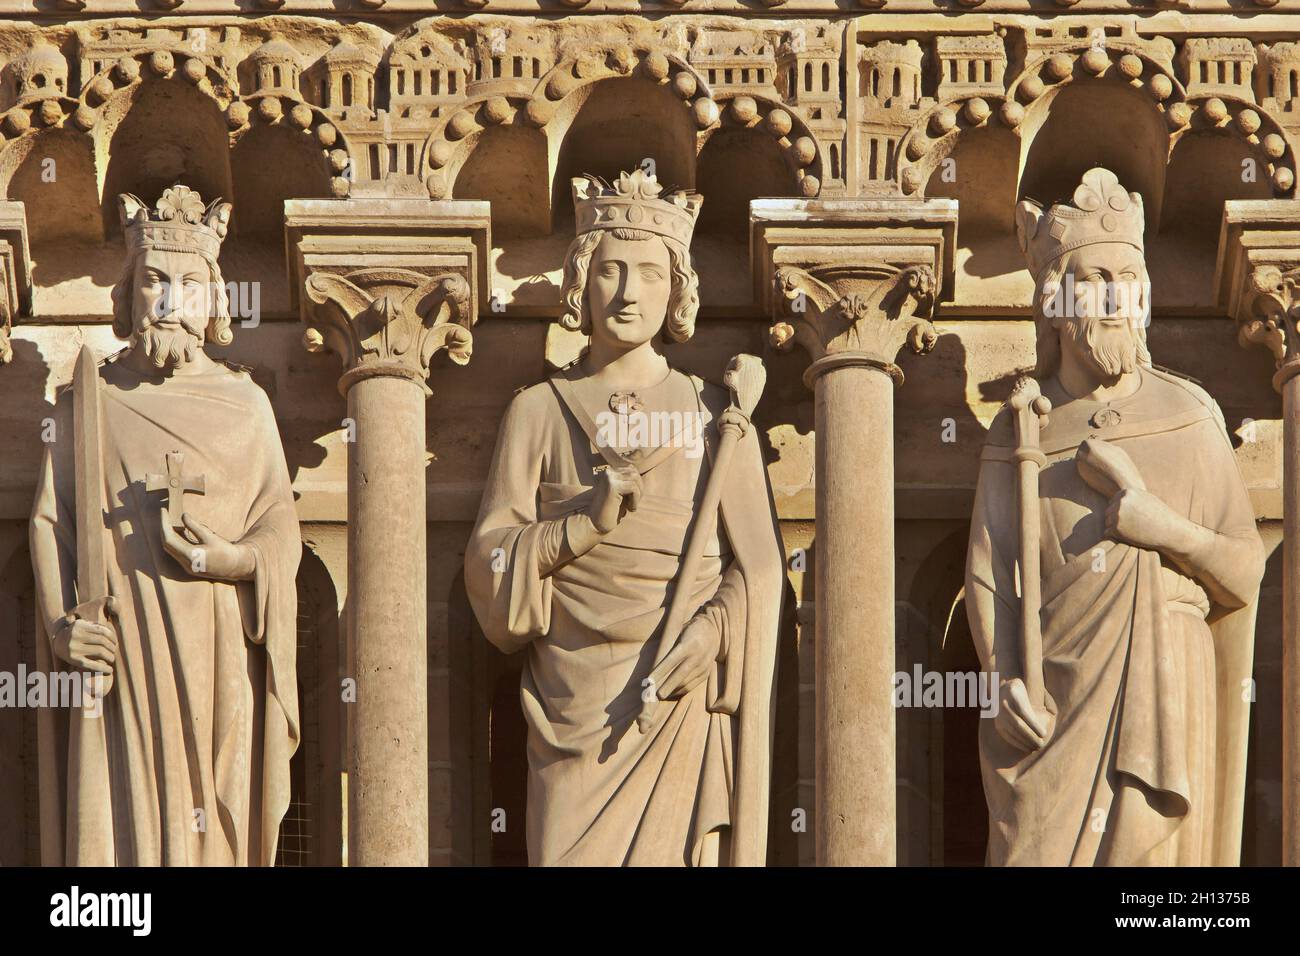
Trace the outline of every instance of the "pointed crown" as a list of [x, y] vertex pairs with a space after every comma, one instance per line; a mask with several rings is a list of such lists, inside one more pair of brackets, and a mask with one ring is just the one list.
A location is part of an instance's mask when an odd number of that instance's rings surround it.
[[1073, 205], [1058, 202], [1045, 212], [1039, 203], [1024, 199], [1017, 205], [1016, 216], [1017, 235], [1032, 274], [1037, 278], [1048, 265], [1072, 250], [1096, 243], [1123, 243], [1143, 251], [1144, 215], [1140, 193], [1126, 191], [1119, 183], [1115, 173], [1099, 167], [1088, 170], [1073, 195]]
[[206, 206], [197, 192], [184, 185], [176, 185], [164, 190], [153, 210], [132, 194], [119, 194], [119, 211], [128, 249], [152, 248], [166, 251], [197, 252], [215, 260], [227, 232], [232, 205], [217, 199]]
[[632, 228], [651, 232], [689, 247], [695, 224], [703, 199], [697, 192], [678, 190], [661, 196], [662, 188], [654, 176], [639, 168], [629, 172], [623, 172], [612, 186], [599, 177], [588, 175], [571, 179], [576, 216], [576, 231], [579, 236], [592, 231], [620, 228]]

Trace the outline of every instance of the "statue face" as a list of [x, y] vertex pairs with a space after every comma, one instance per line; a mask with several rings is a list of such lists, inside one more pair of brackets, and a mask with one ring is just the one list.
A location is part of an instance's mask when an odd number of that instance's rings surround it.
[[137, 257], [133, 283], [133, 339], [158, 368], [175, 367], [192, 361], [202, 344], [212, 310], [210, 272], [206, 262], [198, 253], [166, 251], [149, 248]]
[[1065, 258], [1065, 272], [1053, 304], [1052, 324], [1061, 332], [1061, 351], [1070, 353], [1103, 377], [1112, 378], [1135, 369], [1137, 364], [1138, 331], [1147, 321], [1149, 293], [1142, 253], [1131, 246], [1119, 243], [1099, 243], [1072, 250]]
[[663, 327], [672, 290], [671, 267], [669, 252], [664, 242], [656, 237], [644, 240], [622, 240], [606, 232], [592, 254], [586, 289], [586, 302], [593, 338], [615, 343], [630, 349], [651, 340]]

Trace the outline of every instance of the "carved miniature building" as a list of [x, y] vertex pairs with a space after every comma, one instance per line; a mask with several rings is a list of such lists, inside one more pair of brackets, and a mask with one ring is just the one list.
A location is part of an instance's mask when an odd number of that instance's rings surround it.
[[[1016, 202], [1068, 198], [1088, 169], [1103, 165], [1142, 197], [1154, 314], [1147, 335], [1154, 363], [1196, 383], [1219, 404], [1269, 557], [1255, 631], [1239, 687], [1253, 699], [1249, 729], [1226, 758], [1247, 766], [1240, 806], [1240, 863], [1300, 863], [1300, 666], [1282, 617], [1300, 601], [1300, 572], [1283, 568], [1284, 534], [1300, 534], [1300, 502], [1285, 481], [1283, 392], [1296, 349], [1300, 10], [1262, 0], [1095, 0], [1053, 8], [1028, 0], [768, 3], [643, 2], [634, 16], [514, 0], [392, 3], [287, 0], [270, 14], [230, 0], [186, 0], [166, 11], [128, 0], [87, 0], [94, 17], [11, 3], [0, 22], [0, 674], [37, 666], [28, 522], [48, 421], [82, 343], [114, 353], [111, 294], [124, 254], [115, 197], [128, 192], [151, 204], [175, 182], [234, 204], [221, 264], [231, 299], [233, 343], [211, 353], [246, 368], [269, 397], [284, 444], [302, 531], [297, 672], [302, 732], [278, 862], [287, 866], [376, 862], [355, 849], [358, 827], [384, 833], [386, 806], [348, 756], [382, 721], [357, 716], [358, 659], [402, 689], [389, 717], [425, 748], [397, 766], [428, 807], [402, 840], [401, 862], [499, 866], [524, 862], [525, 726], [519, 703], [520, 660], [488, 646], [465, 595], [464, 560], [503, 412], [517, 390], [540, 382], [580, 354], [584, 337], [560, 327], [563, 255], [575, 236], [571, 178], [641, 169], [704, 198], [691, 249], [700, 280], [698, 329], [691, 342], [664, 346], [674, 364], [715, 382], [734, 353], [762, 355], [770, 383], [756, 415], [786, 551], [788, 578], [775, 702], [768, 863], [981, 864], [988, 826], [977, 752], [978, 707], [894, 706], [887, 688], [893, 674], [978, 672], [964, 607], [963, 568], [982, 445], [994, 416], [1035, 360], [1034, 287], [1015, 234]], [[36, 713], [0, 698], [0, 864], [56, 863], [59, 855], [41, 807]], [[432, 328], [395, 311], [399, 284], [368, 290], [361, 323], [331, 313], [320, 276], [388, 276], [395, 271], [452, 280], [465, 320], [438, 324], [439, 349], [424, 348]], [[878, 382], [840, 406], [830, 442], [809, 384], [869, 350]], [[420, 474], [383, 499], [349, 467], [359, 454], [392, 454]], [[830, 694], [817, 654], [876, 689], [862, 707]], [[403, 608], [402, 633], [423, 639], [423, 660], [381, 623], [356, 624], [381, 597]], [[353, 384], [374, 378], [414, 385], [404, 400], [358, 407]], [[816, 738], [819, 707], [842, 707], [841, 734]], [[394, 582], [423, 555], [425, 595]], [[853, 842], [865, 831], [895, 835], [881, 843]], [[851, 349], [847, 327], [869, 329]]]

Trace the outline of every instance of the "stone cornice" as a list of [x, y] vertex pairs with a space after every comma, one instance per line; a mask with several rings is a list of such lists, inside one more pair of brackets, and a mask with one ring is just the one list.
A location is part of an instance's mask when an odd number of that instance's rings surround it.
[[676, 12], [757, 16], [788, 16], [793, 13], [881, 17], [968, 12], [1011, 14], [1068, 13], [1072, 14], [1163, 13], [1202, 16], [1248, 12], [1279, 16], [1296, 12], [1283, 0], [1052, 0], [1048, 4], [1029, 0], [853, 0], [839, 4], [831, 0], [602, 0], [559, 0], [558, 4], [539, 0], [456, 0], [451, 6], [431, 0], [251, 0], [245, 3], [229, 0], [17, 0], [4, 11], [5, 17], [42, 18], [65, 16], [133, 16], [165, 14], [172, 16], [209, 16], [246, 14], [345, 16], [382, 21], [463, 11], [502, 14], [554, 14], [559, 7], [567, 14], [581, 13], [650, 14]]

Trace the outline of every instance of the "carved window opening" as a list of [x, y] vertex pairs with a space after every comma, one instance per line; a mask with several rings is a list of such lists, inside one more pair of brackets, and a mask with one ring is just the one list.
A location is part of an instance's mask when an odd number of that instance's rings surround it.
[[804, 75], [804, 84], [803, 88], [805, 92], [811, 92], [813, 87], [813, 75], [812, 64], [805, 64]]
[[369, 169], [369, 177], [372, 181], [381, 178], [380, 169], [380, 165], [379, 144], [370, 144], [368, 149]]
[[387, 175], [394, 175], [399, 172], [398, 165], [398, 144], [389, 144], [387, 152], [388, 154], [388, 160], [386, 172]]
[[455, 71], [448, 73], [448, 94], [455, 94], [457, 91], [457, 75]]
[[413, 143], [406, 143], [406, 173], [409, 175], [415, 175], [415, 148]]
[[345, 74], [342, 78], [341, 106], [347, 107], [352, 105], [352, 99], [353, 89], [352, 78], [350, 74]]

